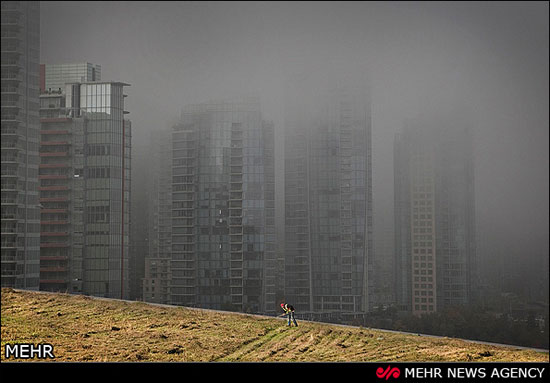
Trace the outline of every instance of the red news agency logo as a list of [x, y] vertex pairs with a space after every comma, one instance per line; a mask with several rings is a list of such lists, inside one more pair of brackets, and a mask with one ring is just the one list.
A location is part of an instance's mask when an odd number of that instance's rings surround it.
[[400, 376], [400, 372], [399, 368], [395, 367], [391, 368], [393, 367], [389, 366], [384, 370], [384, 368], [382, 367], [377, 368], [376, 373], [377, 377], [380, 378], [385, 378], [387, 381], [390, 377], [397, 378]]

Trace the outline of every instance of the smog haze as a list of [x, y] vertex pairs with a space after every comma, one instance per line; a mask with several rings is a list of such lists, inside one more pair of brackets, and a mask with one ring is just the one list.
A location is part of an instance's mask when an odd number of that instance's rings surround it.
[[[282, 153], [284, 122], [285, 89], [295, 76], [306, 75], [323, 80], [339, 77], [369, 83], [372, 115], [373, 188], [375, 240], [382, 227], [393, 227], [393, 139], [408, 119], [443, 115], [470, 125], [473, 134], [477, 239], [477, 256], [486, 276], [497, 277], [516, 272], [523, 278], [541, 278], [541, 271], [548, 273], [549, 118], [548, 63], [549, 52], [548, 3], [536, 2], [439, 3], [407, 2], [112, 2], [41, 2], [41, 63], [87, 62], [102, 65], [102, 79], [128, 82], [126, 105], [133, 128], [133, 172], [147, 162], [149, 132], [170, 127], [179, 117], [182, 107], [188, 104], [252, 94], [261, 96], [263, 117], [275, 123], [276, 155]], [[277, 204], [281, 206], [284, 161], [276, 158]]]

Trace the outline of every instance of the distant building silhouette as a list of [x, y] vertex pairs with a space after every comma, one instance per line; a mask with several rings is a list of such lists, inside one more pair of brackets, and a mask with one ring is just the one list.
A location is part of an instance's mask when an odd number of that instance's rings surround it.
[[171, 302], [170, 285], [171, 281], [172, 237], [172, 131], [167, 129], [151, 132], [147, 170], [147, 219], [147, 243], [144, 267], [144, 276], [142, 286], [143, 290], [142, 295], [144, 301], [167, 304]]
[[310, 88], [310, 79], [305, 78], [296, 80], [287, 91], [285, 113], [285, 300], [292, 303], [298, 312], [308, 317], [320, 319], [347, 320], [362, 316], [370, 309], [373, 291], [372, 193], [371, 118], [369, 97], [366, 89], [340, 85], [318, 89]]
[[181, 123], [174, 126], [172, 137], [172, 173], [171, 282], [170, 291], [172, 304], [250, 312], [273, 312], [277, 310], [275, 298], [276, 274], [276, 252], [274, 202], [274, 137], [273, 124], [262, 121], [259, 101], [254, 99], [231, 102], [213, 102], [188, 106], [183, 110]]
[[403, 131], [397, 135], [394, 142], [395, 212], [395, 290], [398, 307], [417, 315], [434, 312], [452, 305], [462, 305], [472, 303], [476, 293], [475, 282], [477, 277], [475, 233], [474, 185], [472, 139], [468, 128], [446, 119], [439, 121], [418, 119], [409, 121]]

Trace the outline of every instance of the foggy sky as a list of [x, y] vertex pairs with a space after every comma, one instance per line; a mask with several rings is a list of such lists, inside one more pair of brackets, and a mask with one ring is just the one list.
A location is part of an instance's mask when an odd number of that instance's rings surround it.
[[134, 160], [143, 159], [150, 130], [171, 126], [185, 104], [251, 93], [261, 95], [264, 117], [275, 122], [278, 145], [283, 142], [283, 91], [286, 81], [300, 73], [313, 73], [321, 77], [344, 73], [352, 77], [369, 77], [372, 97], [373, 181], [375, 229], [393, 224], [393, 139], [407, 118], [463, 109], [472, 123], [474, 135], [476, 207], [478, 255], [512, 268], [514, 264], [541, 262], [543, 256], [548, 257], [549, 87], [549, 37], [548, 2], [496, 3], [396, 3], [376, 3], [186, 2], [41, 2], [41, 63], [89, 62], [102, 65], [102, 79], [128, 82], [126, 108], [132, 121]]

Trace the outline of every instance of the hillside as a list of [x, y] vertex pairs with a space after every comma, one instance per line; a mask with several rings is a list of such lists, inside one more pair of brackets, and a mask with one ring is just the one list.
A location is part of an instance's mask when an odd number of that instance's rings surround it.
[[4, 360], [5, 343], [49, 343], [53, 345], [56, 361], [285, 361], [329, 362], [350, 361], [549, 361], [548, 353], [473, 343], [455, 339], [423, 337], [367, 329], [300, 321], [298, 327], [287, 328], [285, 321], [275, 318], [175, 307], [161, 307], [139, 302], [131, 303], [122, 301], [96, 299], [79, 295], [54, 294], [2, 289], [1, 298], [1, 360]]

